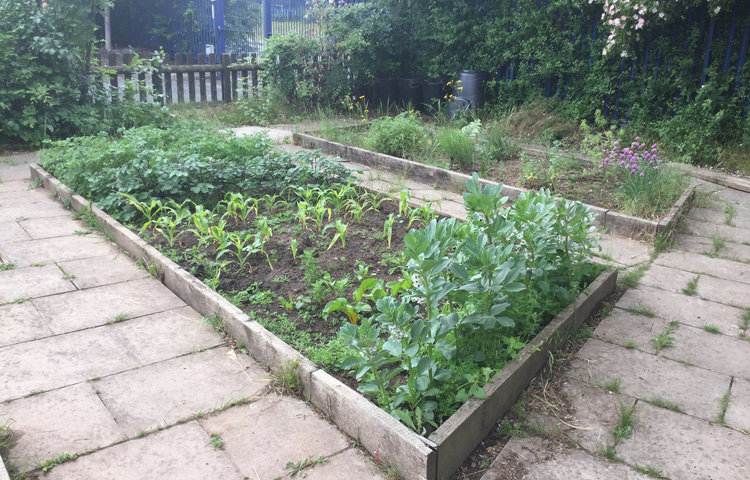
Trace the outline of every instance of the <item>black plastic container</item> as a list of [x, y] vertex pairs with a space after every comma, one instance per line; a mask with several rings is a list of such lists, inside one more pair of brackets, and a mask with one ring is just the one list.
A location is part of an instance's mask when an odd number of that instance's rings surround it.
[[457, 96], [467, 99], [471, 105], [470, 109], [474, 109], [482, 107], [485, 101], [484, 88], [484, 83], [489, 77], [489, 73], [479, 70], [463, 70], [459, 72], [458, 79], [460, 82], [458, 85], [463, 88], [457, 92]]
[[385, 106], [398, 100], [398, 84], [395, 78], [377, 78], [373, 81], [372, 90], [371, 106], [375, 106], [380, 105]]
[[405, 106], [410, 105], [414, 108], [418, 108], [422, 102], [422, 79], [418, 77], [407, 77], [398, 79], [398, 86], [400, 101]]
[[446, 81], [442, 79], [435, 79], [433, 80], [425, 80], [422, 84], [422, 102], [425, 107], [433, 107], [438, 100], [442, 100], [445, 96]]

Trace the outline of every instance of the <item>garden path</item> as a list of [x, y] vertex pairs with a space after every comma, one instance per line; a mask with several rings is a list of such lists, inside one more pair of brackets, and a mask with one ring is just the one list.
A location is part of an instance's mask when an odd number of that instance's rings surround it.
[[[10, 452], [11, 465], [29, 478], [124, 479], [270, 479], [290, 475], [294, 465], [308, 458], [315, 466], [305, 471], [308, 479], [383, 478], [377, 468], [340, 432], [300, 399], [275, 394], [265, 370], [247, 356], [237, 352], [194, 311], [118, 248], [73, 216], [41, 188], [32, 188], [27, 164], [36, 161], [33, 153], [0, 158], [0, 426], [10, 425], [17, 442]], [[6, 474], [0, 461], [0, 480]]]

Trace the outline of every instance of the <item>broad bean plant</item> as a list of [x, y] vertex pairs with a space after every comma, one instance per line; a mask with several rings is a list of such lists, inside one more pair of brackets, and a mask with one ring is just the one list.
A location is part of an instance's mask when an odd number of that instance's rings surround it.
[[579, 202], [566, 201], [545, 191], [523, 193], [509, 208], [501, 185], [481, 187], [476, 173], [468, 182], [464, 200], [468, 215], [467, 221], [462, 222], [452, 218], [434, 219], [421, 229], [411, 230], [404, 238], [406, 263], [401, 288], [376, 300], [373, 313], [357, 322], [347, 322], [339, 331], [340, 338], [352, 347], [352, 355], [345, 364], [359, 382], [359, 391], [373, 395], [380, 406], [415, 431], [424, 433], [429, 426], [436, 427], [440, 421], [470, 396], [484, 397], [482, 385], [520, 350], [557, 312], [570, 303], [596, 272], [589, 258], [598, 245], [592, 228], [593, 215]]

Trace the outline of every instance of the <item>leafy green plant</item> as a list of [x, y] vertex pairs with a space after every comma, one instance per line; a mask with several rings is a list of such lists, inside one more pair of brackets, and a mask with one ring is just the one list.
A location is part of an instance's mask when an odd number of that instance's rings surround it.
[[334, 246], [337, 241], [341, 241], [342, 247], [346, 247], [346, 238], [347, 224], [343, 222], [338, 218], [334, 224], [329, 224], [324, 228], [323, 232], [330, 228], [334, 228], [336, 232], [335, 233], [328, 247], [329, 250]]
[[414, 112], [408, 111], [393, 117], [384, 116], [373, 120], [364, 143], [365, 148], [389, 155], [410, 158], [415, 154], [423, 149], [427, 141], [427, 132]]
[[468, 135], [464, 134], [462, 130], [458, 130], [450, 127], [446, 127], [439, 130], [436, 136], [437, 146], [457, 165], [463, 169], [472, 169], [475, 167], [476, 155], [475, 141]]

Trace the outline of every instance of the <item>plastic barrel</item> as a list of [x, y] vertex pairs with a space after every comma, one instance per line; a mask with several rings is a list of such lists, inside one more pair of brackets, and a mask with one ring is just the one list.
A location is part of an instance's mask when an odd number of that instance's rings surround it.
[[423, 104], [427, 107], [431, 107], [436, 101], [444, 98], [444, 88], [446, 82], [438, 80], [427, 80], [422, 83], [422, 96]]
[[417, 77], [408, 77], [398, 79], [398, 87], [400, 99], [403, 105], [405, 106], [410, 104], [414, 109], [420, 106], [422, 102], [422, 90], [421, 79]]
[[481, 107], [484, 103], [485, 99], [484, 94], [484, 82], [489, 77], [489, 73], [477, 70], [463, 70], [459, 72], [458, 79], [460, 81], [459, 86], [463, 88], [456, 95], [469, 100], [472, 109]]
[[374, 106], [380, 104], [384, 106], [396, 101], [398, 96], [398, 86], [395, 78], [378, 78], [373, 81], [372, 96], [372, 105]]

